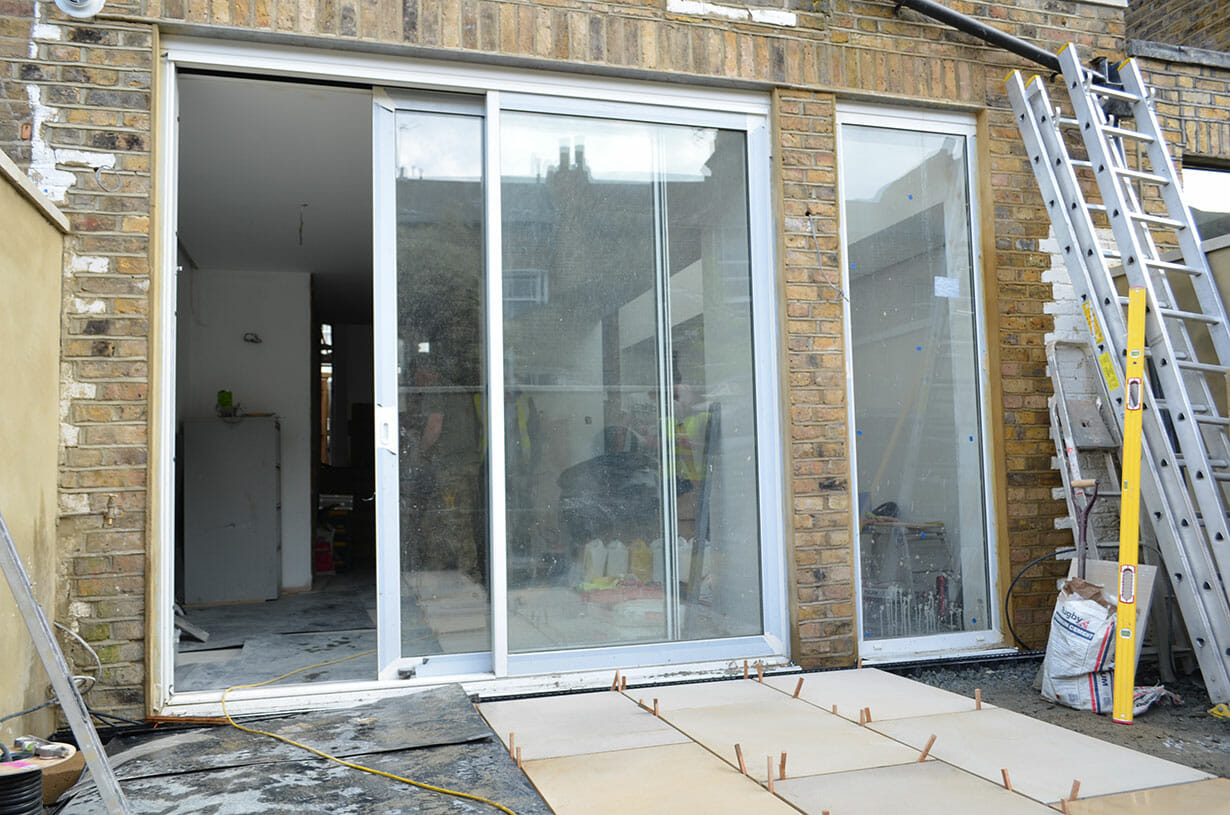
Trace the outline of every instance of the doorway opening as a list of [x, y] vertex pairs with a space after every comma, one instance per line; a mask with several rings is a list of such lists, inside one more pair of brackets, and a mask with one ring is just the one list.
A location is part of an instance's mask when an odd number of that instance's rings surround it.
[[[175, 405], [177, 478], [175, 692], [208, 691], [263, 680], [302, 666], [375, 649], [375, 522], [372, 401], [371, 94], [367, 89], [181, 71], [178, 78], [179, 107], [177, 340]], [[307, 682], [376, 678], [375, 655], [369, 654], [312, 673]]]

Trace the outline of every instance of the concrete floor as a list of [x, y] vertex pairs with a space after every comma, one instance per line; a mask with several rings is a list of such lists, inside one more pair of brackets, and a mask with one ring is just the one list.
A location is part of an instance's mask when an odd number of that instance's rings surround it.
[[898, 810], [912, 813], [1045, 813], [1069, 807], [1071, 812], [1168, 813], [1186, 811], [1209, 813], [1209, 798], [1230, 802], [1230, 781], [1089, 737], [878, 670], [864, 669], [652, 688], [483, 703], [478, 708], [514, 756], [519, 752], [523, 770], [558, 815], [645, 812], [879, 814]]

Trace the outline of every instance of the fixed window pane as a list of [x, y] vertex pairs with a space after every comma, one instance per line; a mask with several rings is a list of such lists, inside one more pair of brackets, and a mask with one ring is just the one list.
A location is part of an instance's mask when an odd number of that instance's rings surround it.
[[842, 188], [844, 197], [853, 363], [863, 634], [868, 639], [913, 637], [990, 627], [982, 438], [966, 136], [846, 124], [842, 128]]

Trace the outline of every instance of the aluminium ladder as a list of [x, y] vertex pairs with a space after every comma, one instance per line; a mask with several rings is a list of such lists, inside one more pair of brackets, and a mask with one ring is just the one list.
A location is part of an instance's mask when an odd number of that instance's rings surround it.
[[[1127, 286], [1147, 289], [1146, 343], [1149, 359], [1143, 427], [1142, 518], [1151, 522], [1212, 701], [1230, 701], [1230, 604], [1221, 575], [1230, 576], [1230, 535], [1226, 514], [1230, 459], [1226, 418], [1218, 414], [1209, 375], [1222, 379], [1230, 368], [1230, 329], [1190, 212], [1182, 198], [1179, 181], [1136, 63], [1130, 60], [1119, 66], [1122, 89], [1081, 66], [1074, 46], [1068, 44], [1058, 55], [1074, 116], [1064, 117], [1051, 105], [1043, 81], [1035, 76], [1026, 87], [1018, 71], [1007, 77], [1008, 94], [1032, 166], [1090, 330], [1090, 342], [1102, 373], [1102, 384], [1121, 434], [1123, 421], [1126, 318], [1115, 276], [1125, 275]], [[1118, 250], [1102, 249], [1094, 222], [1095, 213], [1108, 219]], [[1181, 262], [1162, 260], [1154, 235], [1155, 229], [1164, 241], [1179, 245]], [[1145, 188], [1155, 190], [1166, 213], [1158, 215], [1141, 204]], [[1081, 139], [1087, 159], [1073, 159], [1064, 140], [1074, 131]], [[1082, 191], [1096, 184], [1103, 204], [1090, 204]], [[1193, 337], [1208, 341], [1214, 351], [1198, 357]], [[1134, 121], [1135, 129], [1126, 129], [1108, 109]]]
[[35, 599], [32, 586], [8, 527], [0, 514], [0, 570], [7, 582], [17, 607], [25, 621], [37, 652], [49, 677], [53, 689], [73, 733], [108, 815], [131, 815], [132, 811], [120, 787], [97, 733], [90, 720], [90, 713], [70, 674], [67, 663], [45, 615]]

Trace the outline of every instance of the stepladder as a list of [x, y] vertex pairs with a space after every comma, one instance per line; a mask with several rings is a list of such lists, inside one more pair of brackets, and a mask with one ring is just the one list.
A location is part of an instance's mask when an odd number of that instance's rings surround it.
[[[1075, 291], [1089, 321], [1089, 348], [1098, 368], [1101, 391], [1120, 437], [1123, 433], [1126, 290], [1130, 287], [1145, 289], [1147, 367], [1142, 427], [1141, 524], [1157, 541], [1210, 696], [1215, 702], [1230, 699], [1230, 605], [1221, 575], [1230, 567], [1230, 531], [1227, 527], [1227, 485], [1230, 481], [1230, 444], [1226, 436], [1225, 377], [1230, 356], [1230, 328], [1177, 175], [1139, 67], [1129, 59], [1114, 70], [1094, 71], [1082, 66], [1072, 45], [1059, 53], [1066, 108], [1051, 104], [1045, 79], [1034, 77], [1027, 85], [1018, 72], [1007, 77], [1008, 95], [1040, 190]], [[1113, 241], [1102, 241], [1100, 231], [1113, 234]]]

